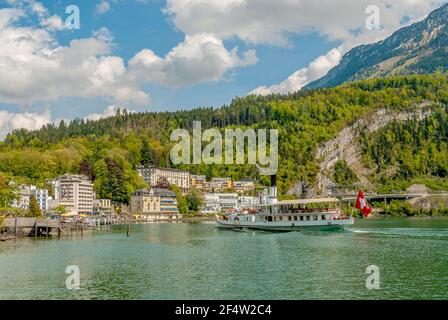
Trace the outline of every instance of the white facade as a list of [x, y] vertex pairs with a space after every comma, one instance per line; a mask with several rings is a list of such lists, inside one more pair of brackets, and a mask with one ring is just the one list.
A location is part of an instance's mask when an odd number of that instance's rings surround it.
[[18, 199], [13, 200], [11, 205], [13, 206], [11, 207], [17, 208], [23, 210], [28, 210], [30, 205], [31, 189], [31, 187], [26, 185], [20, 185], [18, 188]]
[[166, 179], [170, 184], [175, 185], [180, 188], [183, 193], [187, 193], [190, 188], [190, 172], [185, 170], [181, 170], [166, 168], [152, 167], [148, 167], [139, 166], [137, 169], [138, 173], [150, 187], [155, 188], [161, 180]]
[[207, 193], [205, 194], [204, 195], [204, 204], [203, 213], [209, 213], [207, 214], [217, 213], [221, 212], [222, 208], [221, 210], [219, 195], [217, 194], [213, 194]]
[[203, 212], [206, 213], [216, 213], [224, 211], [234, 211], [238, 210], [238, 194], [234, 193], [205, 193], [204, 196], [205, 204]]
[[260, 202], [259, 201], [258, 197], [248, 196], [242, 196], [238, 197], [238, 209], [241, 210], [250, 209], [254, 209], [255, 205], [256, 205]]
[[31, 194], [34, 195], [42, 213], [46, 213], [49, 209], [49, 197], [48, 190], [46, 189], [42, 189], [38, 188], [35, 186], [31, 186]]
[[94, 197], [93, 186], [93, 182], [83, 175], [75, 175], [67, 174], [57, 178], [56, 189], [57, 198], [59, 201], [59, 205], [66, 207], [71, 215], [76, 215], [90, 213], [93, 211], [93, 203]]

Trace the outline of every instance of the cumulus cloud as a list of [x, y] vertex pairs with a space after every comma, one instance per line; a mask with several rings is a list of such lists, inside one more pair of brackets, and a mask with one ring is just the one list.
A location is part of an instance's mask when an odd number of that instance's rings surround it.
[[[316, 33], [326, 38], [330, 41], [338, 41], [341, 45], [313, 61], [308, 68], [302, 68], [292, 74], [282, 83], [269, 87], [263, 86], [252, 91], [252, 93], [265, 94], [281, 92], [282, 93], [298, 90], [306, 84], [323, 76], [339, 62], [340, 56], [355, 46], [378, 41], [384, 39], [403, 25], [403, 21], [409, 24], [425, 17], [430, 11], [443, 4], [447, 0], [347, 0], [343, 1], [325, 0], [315, 1], [275, 0], [168, 0], [165, 11], [177, 28], [188, 35], [203, 32], [209, 32], [222, 39], [229, 39], [236, 37], [248, 43], [257, 44], [266, 44], [285, 47], [292, 46], [288, 37], [292, 34]], [[366, 7], [376, 5], [380, 11], [380, 22], [381, 28], [377, 30], [368, 30], [365, 26], [367, 16]]]
[[[158, 57], [150, 49], [145, 49], [138, 53], [128, 62], [120, 57], [111, 54], [114, 45], [112, 36], [106, 28], [94, 32], [91, 37], [73, 40], [66, 46], [59, 45], [53, 33], [62, 22], [50, 16], [46, 8], [39, 2], [28, 0], [26, 10], [23, 5], [15, 8], [0, 9], [0, 102], [22, 105], [30, 105], [38, 101], [56, 101], [61, 98], [72, 97], [92, 98], [103, 97], [114, 103], [143, 105], [150, 103], [150, 96], [140, 88], [144, 83], [155, 82], [172, 87], [177, 87], [206, 82], [217, 81], [230, 69], [249, 65], [257, 62], [255, 51], [251, 50], [238, 54], [238, 48], [227, 50], [220, 39], [211, 34], [203, 33], [186, 36], [184, 40], [163, 57]], [[19, 25], [20, 17], [26, 17], [31, 12], [38, 16], [42, 26], [38, 28]], [[51, 30], [43, 25], [52, 26]]]
[[145, 49], [136, 54], [129, 62], [129, 73], [131, 77], [135, 77], [147, 81], [155, 81], [171, 87], [176, 87], [194, 84], [209, 81], [216, 81], [222, 78], [226, 71], [233, 68], [250, 65], [257, 62], [255, 51], [251, 50], [245, 51], [240, 57], [238, 54], [238, 48], [233, 48], [230, 52], [225, 48], [223, 42], [211, 34], [202, 33], [190, 36], [186, 36], [185, 40], [172, 50], [163, 58], [156, 56], [151, 50]]
[[14, 104], [27, 105], [37, 101], [54, 101], [64, 97], [104, 97], [118, 101], [131, 101], [137, 103], [147, 103], [149, 99], [148, 95], [139, 89], [138, 83], [126, 83], [120, 79], [124, 74], [126, 69], [122, 58], [110, 55], [112, 44], [108, 35], [107, 29], [102, 29], [89, 38], [73, 40], [68, 46], [60, 46], [50, 32], [45, 29], [26, 27], [18, 27], [14, 25], [14, 18], [7, 13], [0, 14], [2, 23], [0, 27], [0, 101]]
[[[194, 34], [204, 32], [210, 32], [223, 39], [238, 37], [244, 41], [257, 44], [262, 43], [277, 45], [289, 45], [288, 34], [292, 33], [317, 32], [331, 40], [340, 40], [344, 42], [371, 41], [382, 38], [399, 27], [404, 16], [411, 22], [421, 18], [433, 9], [446, 1], [444, 0], [348, 0], [342, 1], [326, 0], [314, 1], [278, 0], [274, 1], [268, 0], [168, 0], [164, 11], [171, 19], [177, 28], [187, 34]], [[366, 15], [365, 10], [370, 5], [376, 5], [380, 10], [382, 31], [374, 32], [365, 28]]]
[[319, 57], [309, 64], [310, 65], [295, 72], [284, 81], [277, 85], [269, 86], [271, 87], [262, 86], [250, 92], [251, 94], [266, 95], [276, 93], [285, 94], [299, 90], [307, 84], [322, 77], [328, 73], [328, 71], [338, 64], [342, 57], [341, 50], [334, 48], [324, 55]]
[[40, 129], [42, 126], [51, 122], [51, 115], [49, 111], [42, 113], [32, 113], [28, 112], [22, 113], [13, 113], [6, 111], [0, 110], [0, 141], [4, 139], [8, 133], [16, 129], [24, 128], [26, 129], [33, 130]]

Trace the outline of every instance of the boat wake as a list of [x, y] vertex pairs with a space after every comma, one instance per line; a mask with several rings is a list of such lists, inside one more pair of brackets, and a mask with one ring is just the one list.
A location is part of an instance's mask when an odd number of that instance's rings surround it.
[[426, 228], [364, 228], [360, 229], [354, 228], [347, 228], [346, 232], [354, 233], [360, 235], [379, 236], [408, 237], [417, 238], [424, 238], [437, 239], [448, 240], [448, 229]]

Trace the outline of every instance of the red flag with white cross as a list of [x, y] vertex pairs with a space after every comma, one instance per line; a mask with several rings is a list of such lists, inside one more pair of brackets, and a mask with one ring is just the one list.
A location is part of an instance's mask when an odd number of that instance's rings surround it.
[[364, 217], [366, 217], [370, 214], [372, 210], [369, 205], [363, 194], [361, 190], [359, 190], [358, 195], [358, 197], [356, 201], [355, 208], [359, 209]]

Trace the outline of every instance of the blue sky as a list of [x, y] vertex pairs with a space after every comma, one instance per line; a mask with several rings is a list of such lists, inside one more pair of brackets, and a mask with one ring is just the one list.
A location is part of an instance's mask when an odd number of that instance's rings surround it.
[[[347, 0], [341, 5], [332, 0], [313, 1], [221, 0], [57, 0], [0, 0], [0, 120], [0, 138], [16, 127], [34, 129], [47, 122], [80, 117], [93, 119], [110, 115], [116, 106], [123, 106], [136, 111], [151, 111], [189, 109], [201, 106], [217, 107], [230, 102], [232, 98], [250, 93], [265, 94], [273, 92], [285, 93], [298, 90], [305, 84], [322, 76], [338, 63], [343, 54], [356, 45], [381, 40], [402, 26], [424, 18], [428, 13], [445, 2], [444, 0], [371, 0]], [[67, 18], [66, 9], [71, 4], [80, 8], [80, 30], [67, 30], [65, 23]], [[369, 15], [364, 11], [371, 3], [377, 6], [380, 19], [378, 29], [369, 30], [364, 23]]]

